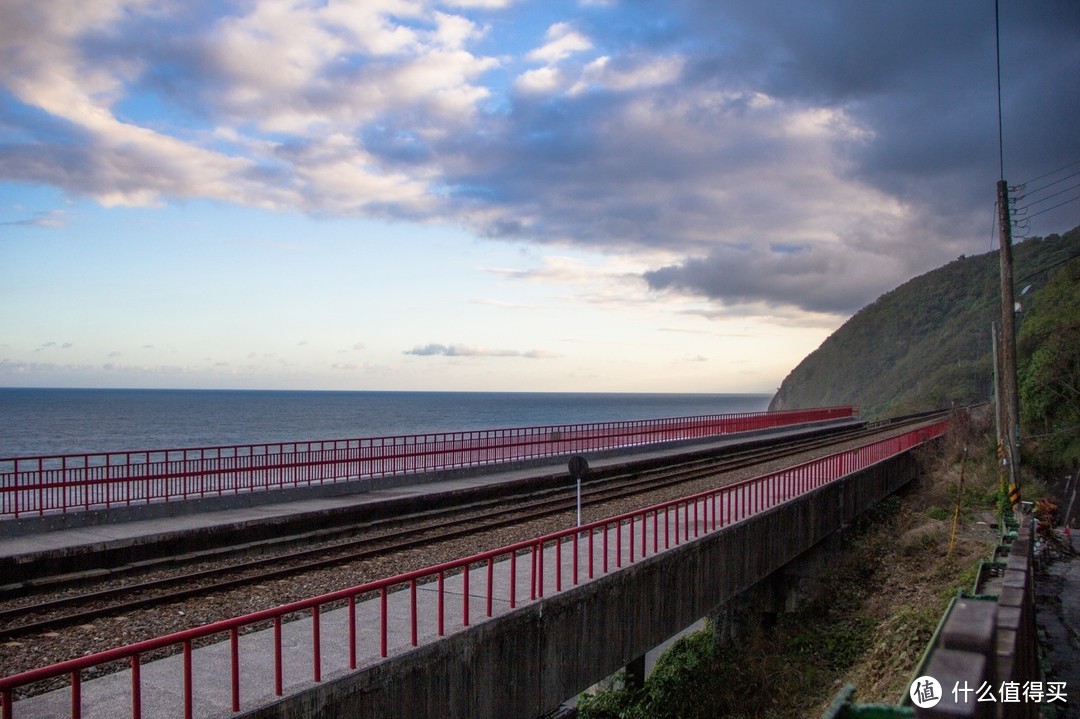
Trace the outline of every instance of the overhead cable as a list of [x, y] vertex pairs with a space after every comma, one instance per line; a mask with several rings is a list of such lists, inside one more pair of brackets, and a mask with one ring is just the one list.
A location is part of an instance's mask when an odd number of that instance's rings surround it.
[[1076, 160], [1059, 168], [1034, 178], [1028, 180], [1022, 184], [1026, 184], [1037, 181], [1050, 176], [1056, 174], [1076, 165], [1080, 164], [1080, 160]]
[[1058, 179], [1032, 190], [1027, 190], [1027, 183], [1023, 183], [1010, 189], [1021, 191], [1022, 196], [1029, 196], [1034, 195], [1042, 191], [1050, 188], [1060, 183], [1076, 177], [1080, 176], [1080, 170], [1071, 174]]

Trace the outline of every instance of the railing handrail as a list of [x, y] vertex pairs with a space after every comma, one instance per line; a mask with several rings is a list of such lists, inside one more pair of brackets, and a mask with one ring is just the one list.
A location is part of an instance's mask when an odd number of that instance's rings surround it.
[[[407, 446], [413, 443], [405, 441], [418, 438], [477, 437], [484, 435], [512, 437], [529, 436], [562, 431], [575, 431], [585, 429], [616, 429], [644, 427], [660, 423], [694, 422], [766, 417], [779, 417], [820, 413], [829, 416], [854, 416], [858, 409], [848, 404], [808, 409], [764, 410], [751, 412], [680, 416], [675, 417], [543, 425], [527, 425], [510, 427], [357, 437], [181, 447], [31, 455], [0, 456], [0, 463], [45, 460], [58, 460], [93, 457], [114, 457], [136, 455], [169, 455], [185, 452], [184, 458], [163, 461], [192, 461], [196, 458], [187, 459], [186, 453], [272, 447], [329, 445], [341, 450], [340, 443], [381, 442], [377, 445], [361, 445], [394, 447]], [[279, 453], [233, 455], [228, 456], [272, 456]], [[319, 450], [292, 450], [283, 454]], [[527, 431], [527, 435], [513, 434]]]
[[631, 420], [347, 439], [34, 456], [0, 459], [0, 518], [74, 511], [265, 490], [443, 470], [562, 455], [580, 451], [598, 451], [684, 439], [703, 438], [751, 430], [855, 416], [855, 407], [844, 406], [809, 409], [734, 413], [642, 420]]
[[[597, 530], [641, 518], [643, 522], [652, 514], [657, 514], [695, 502], [737, 492], [753, 485], [784, 477], [792, 477], [813, 467], [828, 469], [837, 464], [836, 476], [812, 476], [812, 482], [768, 505], [743, 515], [742, 519], [804, 495], [823, 485], [896, 455], [943, 433], [949, 424], [948, 419], [898, 435], [730, 484], [638, 509], [461, 558], [271, 608], [31, 670], [0, 679], [0, 691], [3, 701], [3, 719], [12, 719], [12, 693], [18, 687], [69, 674], [74, 676], [94, 666], [130, 658], [134, 666], [142, 653], [180, 644], [190, 653], [191, 641], [226, 632], [236, 633], [243, 627], [310, 610], [317, 611], [321, 606], [375, 592], [386, 593], [391, 587], [404, 586], [420, 580], [441, 578], [445, 573], [460, 569], [467, 571], [474, 564], [493, 561], [497, 557], [512, 557], [522, 550], [542, 548], [547, 544], [577, 535], [591, 535]], [[384, 607], [381, 627], [384, 637], [383, 656], [386, 656], [385, 641], [387, 621]], [[866, 461], [850, 463], [833, 461], [849, 457], [857, 459], [861, 456]], [[679, 544], [679, 531], [676, 525], [675, 541]], [[716, 530], [716, 516], [714, 508], [713, 525]], [[642, 559], [646, 555], [643, 542]], [[631, 535], [631, 553], [634, 540]]]

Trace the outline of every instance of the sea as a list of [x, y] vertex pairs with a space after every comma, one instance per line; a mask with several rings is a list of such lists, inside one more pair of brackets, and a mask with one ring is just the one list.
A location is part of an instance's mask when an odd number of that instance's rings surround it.
[[497, 429], [765, 411], [772, 396], [763, 394], [572, 393], [213, 390], [0, 388], [0, 458], [166, 449], [393, 436], [484, 429]]

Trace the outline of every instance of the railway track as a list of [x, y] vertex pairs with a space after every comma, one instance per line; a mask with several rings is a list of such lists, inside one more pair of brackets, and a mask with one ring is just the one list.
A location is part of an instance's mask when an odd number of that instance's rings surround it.
[[[231, 548], [162, 559], [156, 569], [212, 560], [215, 566], [54, 598], [43, 598], [41, 591], [76, 582], [84, 584], [101, 579], [96, 576], [67, 576], [54, 582], [42, 581], [24, 589], [37, 592], [38, 600], [0, 611], [0, 640], [25, 637], [165, 603], [201, 596], [401, 552], [572, 511], [576, 504], [565, 485], [520, 496], [493, 498], [368, 523], [361, 527], [307, 533], [261, 544], [262, 557], [237, 561], [228, 556], [238, 550]], [[597, 510], [615, 502], [637, 498], [644, 501], [693, 483], [777, 461], [797, 453], [818, 452], [902, 429], [926, 420], [925, 416], [900, 419], [883, 427], [852, 429], [813, 439], [793, 440], [763, 448], [729, 452], [719, 456], [702, 457], [661, 468], [597, 473], [583, 481], [582, 508]], [[275, 547], [293, 546], [299, 541], [327, 540], [336, 534], [338, 538], [320, 547], [274, 552]], [[152, 562], [129, 568], [128, 575], [156, 568]], [[364, 532], [363, 536], [339, 539], [343, 533]], [[250, 546], [242, 547], [244, 554], [255, 550]]]

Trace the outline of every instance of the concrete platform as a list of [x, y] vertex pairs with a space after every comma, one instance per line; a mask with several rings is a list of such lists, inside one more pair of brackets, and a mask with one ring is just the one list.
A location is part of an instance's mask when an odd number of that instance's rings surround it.
[[[430, 507], [464, 496], [496, 496], [501, 492], [565, 483], [568, 493], [573, 491], [565, 457], [518, 465], [494, 465], [439, 475], [405, 475], [332, 485], [339, 493], [335, 496], [316, 496], [318, 487], [275, 492], [276, 503], [248, 505], [243, 494], [212, 499], [245, 505], [201, 512], [202, 500], [171, 502], [170, 514], [160, 517], [164, 503], [94, 512], [94, 521], [82, 526], [58, 529], [50, 517], [0, 520], [0, 576], [8, 577], [5, 584], [33, 577], [35, 564], [48, 565], [50, 573], [123, 565], [159, 552], [179, 552], [325, 526]], [[644, 468], [662, 465], [673, 458], [709, 454], [728, 449], [768, 444], [778, 439], [822, 435], [861, 424], [857, 418], [778, 429], [734, 434], [703, 441], [669, 443], [586, 455], [592, 474], [632, 466]]]
[[[592, 543], [580, 536], [575, 575], [574, 544], [548, 545], [541, 556], [518, 555], [514, 570], [507, 559], [494, 564], [492, 576], [492, 615], [487, 614], [488, 569], [481, 564], [470, 571], [467, 591], [463, 573], [446, 577], [443, 589], [444, 630], [440, 634], [437, 582], [417, 585], [416, 644], [412, 641], [412, 600], [407, 584], [387, 595], [387, 655], [381, 653], [381, 605], [378, 597], [356, 603], [357, 670], [349, 667], [349, 611], [345, 608], [321, 611], [319, 619], [318, 683], [315, 679], [314, 624], [309, 613], [282, 624], [283, 695], [289, 696], [406, 655], [428, 645], [521, 610], [576, 587], [583, 587], [647, 560], [639, 547], [647, 547], [651, 561], [708, 535], [712, 525], [737, 525], [742, 493], [735, 492], [717, 517], [710, 517], [703, 502], [698, 512], [673, 507], [653, 522], [613, 525], [605, 532], [595, 531]], [[221, 634], [217, 643], [192, 650], [193, 717], [232, 717], [231, 646], [227, 634]], [[281, 701], [274, 693], [274, 630], [268, 628], [238, 637], [241, 709], [246, 715]], [[184, 704], [184, 655], [177, 655], [140, 666], [141, 709], [143, 717], [182, 717]], [[80, 691], [83, 719], [114, 719], [132, 714], [132, 681], [130, 668], [100, 678], [83, 680]], [[19, 719], [43, 719], [70, 714], [71, 689], [62, 689], [14, 703], [14, 715]], [[770, 505], [783, 492], [778, 482], [750, 495]]]

